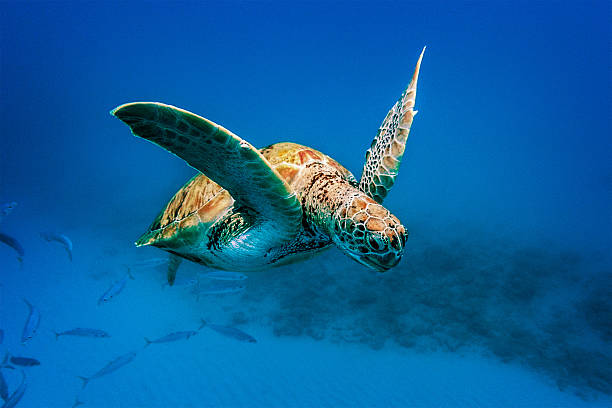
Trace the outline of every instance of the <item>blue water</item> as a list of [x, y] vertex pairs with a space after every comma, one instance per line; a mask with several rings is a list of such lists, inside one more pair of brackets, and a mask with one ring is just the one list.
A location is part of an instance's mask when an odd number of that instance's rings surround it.
[[[22, 368], [28, 380], [19, 407], [64, 407], [78, 399], [90, 407], [228, 406], [610, 406], [612, 399], [612, 143], [610, 55], [612, 32], [610, 2], [556, 2], [432, 3], [297, 2], [138, 3], [2, 2], [0, 11], [0, 204], [14, 200], [19, 206], [0, 223], [0, 231], [19, 240], [26, 254], [21, 265], [10, 247], [0, 244], [0, 328], [5, 332], [0, 352], [39, 359], [41, 366]], [[243, 292], [215, 296], [194, 294], [194, 286], [163, 287], [166, 266], [136, 268], [136, 262], [166, 256], [161, 250], [133, 247], [133, 242], [195, 170], [158, 147], [132, 136], [126, 126], [108, 114], [115, 106], [132, 101], [158, 101], [178, 106], [216, 121], [258, 147], [285, 140], [308, 145], [335, 158], [359, 178], [365, 152], [387, 112], [408, 83], [421, 48], [425, 46], [414, 120], [399, 176], [385, 204], [411, 232], [401, 264], [383, 275], [371, 272], [334, 249], [306, 262], [248, 275]], [[241, 329], [257, 339], [257, 343], [242, 342], [205, 328], [187, 340], [144, 347], [143, 337], [158, 338], [175, 331], [199, 329], [200, 319]], [[42, 315], [39, 331], [24, 347], [19, 342], [28, 311], [22, 297], [34, 304]], [[78, 376], [90, 376], [118, 356], [137, 351], [134, 360], [83, 388]], [[111, 338], [54, 337], [52, 331], [89, 327], [109, 331]], [[98, 298], [123, 275], [130, 264], [134, 274], [118, 297], [98, 307]], [[62, 232], [75, 243], [72, 263], [58, 244], [42, 241], [39, 232]], [[204, 267], [185, 262], [179, 270], [179, 284], [206, 272]], [[12, 394], [22, 379], [19, 370], [0, 369]]]

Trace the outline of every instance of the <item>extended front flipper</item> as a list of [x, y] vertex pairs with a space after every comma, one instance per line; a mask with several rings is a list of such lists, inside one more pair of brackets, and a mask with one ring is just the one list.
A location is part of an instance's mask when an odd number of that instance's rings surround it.
[[376, 136], [366, 154], [366, 160], [359, 185], [359, 189], [381, 204], [393, 185], [398, 172], [413, 119], [417, 112], [414, 108], [417, 88], [417, 83], [421, 61], [426, 48], [422, 50], [412, 80], [400, 98], [391, 109], [382, 123]]
[[244, 206], [251, 209], [255, 222], [274, 222], [274, 233], [265, 244], [270, 246], [291, 240], [297, 233], [301, 225], [302, 211], [300, 203], [289, 186], [260, 153], [252, 145], [221, 126], [187, 111], [166, 104], [147, 102], [138, 102], [120, 106], [111, 112], [115, 116], [127, 124], [135, 135], [151, 141], [186, 161], [190, 166], [201, 172], [229, 192], [238, 206]]

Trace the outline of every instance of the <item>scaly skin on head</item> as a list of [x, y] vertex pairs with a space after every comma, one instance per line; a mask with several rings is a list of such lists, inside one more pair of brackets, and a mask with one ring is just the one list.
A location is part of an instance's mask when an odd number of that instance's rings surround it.
[[359, 262], [378, 271], [383, 272], [397, 265], [401, 258], [408, 233], [399, 220], [386, 209], [364, 193], [355, 188], [352, 194], [346, 196], [346, 198], [335, 212], [332, 223], [334, 230], [333, 241], [346, 253]]
[[313, 164], [311, 169], [313, 176], [308, 179], [300, 197], [305, 215], [309, 224], [329, 235], [337, 246], [348, 255], [357, 261], [382, 273], [395, 266], [401, 258], [408, 233], [396, 217], [366, 194], [344, 179], [335, 171]]

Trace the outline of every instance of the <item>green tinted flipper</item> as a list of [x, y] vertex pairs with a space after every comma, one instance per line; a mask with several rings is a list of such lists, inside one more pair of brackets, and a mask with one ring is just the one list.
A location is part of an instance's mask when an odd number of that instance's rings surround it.
[[392, 187], [398, 172], [413, 119], [417, 112], [414, 108], [417, 88], [417, 83], [421, 62], [425, 49], [424, 47], [417, 63], [413, 78], [405, 91], [389, 112], [381, 125], [377, 134], [366, 154], [366, 160], [359, 185], [360, 189], [381, 204]]
[[120, 106], [111, 112], [115, 116], [127, 124], [135, 135], [153, 142], [186, 161], [190, 166], [203, 173], [230, 193], [238, 205], [254, 209], [258, 221], [274, 221], [276, 237], [280, 242], [295, 236], [301, 225], [302, 211], [300, 203], [288, 185], [261, 154], [251, 144], [224, 128], [211, 121], [179, 108], [159, 103], [145, 102], [137, 102]]

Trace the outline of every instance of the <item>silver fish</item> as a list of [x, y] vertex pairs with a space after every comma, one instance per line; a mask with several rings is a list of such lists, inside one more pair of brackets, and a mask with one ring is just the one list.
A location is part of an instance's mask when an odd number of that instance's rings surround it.
[[40, 233], [41, 237], [48, 242], [56, 242], [62, 245], [66, 250], [68, 254], [70, 261], [72, 261], [72, 257], [73, 245], [71, 240], [66, 236], [62, 234], [50, 233]]
[[78, 394], [75, 398], [75, 401], [71, 407], [72, 408], [76, 408], [77, 406], [85, 404], [85, 402], [79, 400]]
[[1, 369], [0, 371], [0, 398], [5, 401], [8, 399], [8, 386], [6, 381], [3, 375]]
[[108, 301], [119, 294], [124, 288], [126, 284], [128, 279], [134, 279], [131, 273], [129, 267], [126, 275], [120, 280], [116, 282], [100, 297], [98, 301], [98, 305]]
[[202, 325], [201, 323], [200, 330], [204, 327], [208, 327], [217, 332], [223, 335], [239, 340], [239, 341], [255, 343], [257, 342], [255, 338], [248, 334], [236, 328], [228, 326], [225, 326], [207, 323], [204, 319], [201, 319]]
[[61, 336], [67, 335], [85, 337], [107, 338], [111, 336], [108, 333], [102, 330], [97, 329], [83, 328], [77, 328], [61, 332], [54, 332], [57, 340]]
[[210, 279], [221, 280], [238, 281], [247, 279], [247, 276], [241, 273], [234, 272], [220, 271], [212, 271], [207, 273], [203, 274], [203, 276]]
[[114, 372], [125, 365], [131, 362], [135, 357], [137, 353], [135, 352], [131, 352], [120, 356], [108, 363], [101, 369], [90, 377], [85, 377], [79, 376], [80, 379], [83, 380], [83, 387], [84, 389], [90, 380], [94, 379], [99, 378]]
[[193, 288], [192, 292], [199, 296], [202, 295], [218, 295], [239, 293], [245, 289], [245, 285], [241, 284], [231, 283], [225, 283], [217, 282], [219, 283], [203, 286], [204, 287], [198, 286]]
[[189, 338], [197, 334], [197, 331], [180, 331], [178, 332], [174, 332], [164, 336], [155, 340], [150, 340], [146, 337], [144, 338], [146, 342], [145, 347], [152, 343], [162, 343], [175, 341]]
[[[195, 286], [199, 284], [199, 278], [197, 277], [191, 277], [179, 276], [175, 281], [172, 286], [173, 287], [179, 287], [177, 288], [186, 287], [190, 287]], [[162, 284], [162, 288], [167, 287], [165, 286], [170, 286], [168, 282], [167, 281]]]
[[37, 308], [34, 307], [28, 300], [24, 298], [24, 301], [27, 305], [29, 309], [29, 314], [23, 329], [22, 334], [21, 340], [22, 344], [24, 344], [33, 337], [39, 327], [41, 315]]
[[33, 358], [25, 357], [15, 357], [11, 356], [10, 358], [10, 362], [15, 365], [25, 367], [37, 366], [40, 365], [40, 361], [37, 360]]
[[24, 253], [23, 247], [20, 244], [16, 239], [12, 237], [2, 233], [0, 233], [0, 242], [1, 242], [12, 248], [16, 251], [18, 255], [17, 259], [21, 262], [23, 261]]
[[17, 204], [16, 202], [8, 202], [1, 205], [0, 206], [0, 222], [7, 216], [16, 208]]
[[1, 408], [11, 408], [15, 407], [23, 396], [25, 392], [26, 388], [26, 378], [25, 373], [21, 370], [22, 376], [22, 380], [19, 386], [8, 399], [4, 403]]

